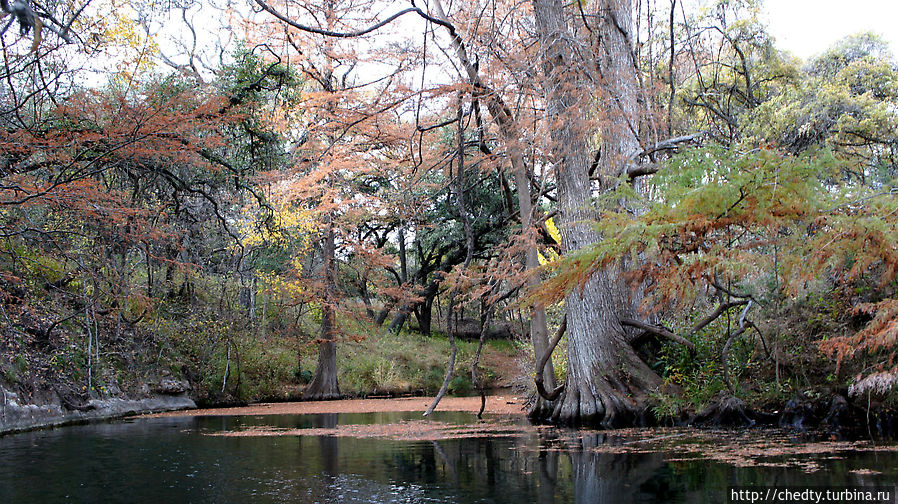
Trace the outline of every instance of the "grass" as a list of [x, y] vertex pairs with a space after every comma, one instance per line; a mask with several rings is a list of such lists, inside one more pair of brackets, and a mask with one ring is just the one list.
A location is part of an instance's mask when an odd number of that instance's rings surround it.
[[[298, 399], [316, 369], [318, 348], [314, 343], [301, 343], [270, 330], [264, 338], [243, 324], [237, 324], [208, 314], [193, 313], [175, 323], [170, 316], [157, 326], [156, 341], [160, 348], [160, 367], [172, 369], [174, 375], [190, 379], [194, 387], [193, 396], [202, 404]], [[343, 395], [353, 397], [376, 395], [435, 394], [444, 380], [450, 349], [448, 338], [441, 334], [427, 336], [403, 331], [397, 335], [379, 328], [356, 324], [352, 329], [354, 337], [341, 339], [337, 345], [338, 384]], [[468, 395], [475, 389], [469, 373], [478, 342], [457, 340], [458, 351], [454, 377], [449, 386], [450, 395]], [[484, 354], [501, 354], [503, 359], [515, 359], [520, 352], [520, 346], [511, 341], [493, 340], [485, 343]], [[499, 373], [490, 367], [482, 355], [479, 372], [487, 387]], [[228, 338], [231, 342], [231, 364], [227, 364]], [[222, 393], [225, 369], [229, 369], [227, 383]]]
[[[79, 278], [60, 289], [70, 291], [65, 295], [47, 291], [44, 285], [65, 276], [64, 264], [30, 250], [32, 269], [28, 271], [21, 294], [28, 299], [29, 320], [6, 329], [0, 349], [0, 379], [9, 386], [34, 384], [46, 388], [72, 389], [79, 399], [120, 395], [139, 398], [164, 378], [187, 379], [193, 388], [191, 395], [200, 405], [210, 405], [299, 398], [317, 364], [317, 345], [309, 341], [319, 332], [314, 314], [299, 318], [287, 308], [265, 304], [265, 316], [250, 320], [238, 302], [237, 283], [198, 274], [192, 281], [195, 293], [189, 300], [176, 294], [148, 301], [136, 295], [117, 300], [127, 317], [139, 320], [133, 324], [117, 322], [113, 309], [94, 322], [100, 337], [93, 342], [88, 382], [87, 342], [80, 318], [58, 325], [49, 349], [40, 347], [24, 329], [25, 324], [38, 325], [79, 308], [70, 301], [82, 292]], [[410, 332], [393, 333], [347, 316], [341, 316], [338, 325], [347, 335], [338, 342], [338, 379], [343, 395], [358, 397], [372, 395], [435, 394], [443, 382], [450, 350], [447, 337], [438, 333], [428, 336]], [[449, 389], [451, 394], [466, 395], [474, 389], [469, 370], [477, 347], [477, 341], [459, 341], [455, 373]], [[516, 342], [498, 340], [486, 342], [485, 354], [514, 360], [522, 350]], [[489, 368], [487, 358], [482, 358], [480, 372], [486, 386], [501, 373]], [[131, 279], [137, 286], [146, 280], [139, 276]], [[111, 305], [113, 301], [101, 297], [101, 305]]]
[[[402, 332], [398, 334], [389, 333], [372, 335], [357, 342], [347, 341], [338, 346], [338, 379], [342, 393], [352, 396], [360, 396], [386, 394], [394, 395], [412, 393], [435, 394], [443, 383], [450, 350], [448, 339], [440, 335], [427, 336]], [[458, 352], [455, 369], [455, 377], [450, 384], [450, 394], [466, 395], [474, 388], [470, 378], [470, 369], [477, 346], [477, 342], [457, 341]], [[500, 352], [513, 358], [517, 351], [511, 342], [498, 340], [486, 342], [484, 352]], [[481, 376], [494, 376], [496, 372], [485, 367], [481, 357]], [[309, 360], [309, 365], [314, 367], [314, 360]]]

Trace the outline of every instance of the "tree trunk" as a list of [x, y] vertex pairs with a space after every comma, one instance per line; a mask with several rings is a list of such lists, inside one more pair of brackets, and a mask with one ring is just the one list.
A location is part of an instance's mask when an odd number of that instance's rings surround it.
[[[488, 110], [498, 127], [506, 148], [514, 176], [519, 207], [520, 220], [523, 232], [527, 232], [531, 229], [533, 216], [531, 199], [532, 195], [523, 154], [520, 145], [521, 135], [511, 110], [504, 102], [500, 93], [488, 90], [481, 79], [477, 65], [471, 61], [461, 37], [452, 30], [452, 41], [456, 54], [468, 77], [469, 81], [477, 91], [475, 98], [485, 100]], [[544, 353], [548, 347], [548, 332], [544, 307], [537, 305], [529, 305], [528, 309], [530, 317], [530, 336], [536, 358]], [[541, 417], [551, 411], [553, 405], [537, 394], [536, 398], [529, 412], [531, 417]], [[539, 267], [536, 245], [527, 248], [524, 259], [526, 272]], [[556, 385], [553, 366], [551, 360], [543, 368], [543, 381], [547, 387], [552, 388]], [[432, 4], [438, 18], [449, 22], [439, 0], [434, 0]], [[530, 288], [535, 287], [539, 280], [537, 276], [529, 275], [526, 287]]]
[[[644, 415], [646, 395], [660, 383], [660, 379], [635, 353], [629, 344], [618, 317], [635, 316], [637, 300], [630, 299], [629, 290], [621, 279], [621, 264], [614, 264], [590, 277], [581, 287], [576, 287], [564, 298], [567, 315], [568, 365], [567, 385], [551, 416], [554, 422], [614, 426], [638, 423]], [[552, 129], [553, 155], [558, 185], [559, 220], [563, 252], [568, 254], [602, 241], [592, 224], [599, 217], [593, 205], [586, 140], [591, 131], [581, 112], [593, 107], [590, 81], [584, 73], [591, 71], [592, 62], [575, 58], [581, 52], [571, 44], [577, 37], [569, 27], [563, 3], [559, 0], [533, 0], [537, 31], [542, 45], [548, 122], [560, 126]], [[631, 153], [639, 147], [635, 136], [637, 87], [627, 34], [633, 28], [629, 0], [601, 0], [599, 79], [603, 83], [607, 117], [602, 126], [602, 155], [600, 168], [604, 175], [614, 176], [622, 172]]]
[[336, 319], [334, 306], [335, 296], [335, 235], [333, 227], [329, 225], [326, 234], [324, 246], [324, 263], [325, 293], [322, 305], [322, 315], [318, 362], [315, 375], [302, 397], [307, 400], [315, 400], [338, 399], [340, 395], [337, 378], [336, 351]]
[[432, 332], [432, 311], [433, 303], [438, 289], [429, 289], [425, 292], [423, 301], [415, 308], [415, 314], [418, 321], [419, 328], [419, 332], [424, 335], [430, 335]]
[[388, 327], [389, 332], [398, 334], [407, 320], [408, 319], [409, 309], [407, 305], [403, 304], [399, 311], [392, 321]]

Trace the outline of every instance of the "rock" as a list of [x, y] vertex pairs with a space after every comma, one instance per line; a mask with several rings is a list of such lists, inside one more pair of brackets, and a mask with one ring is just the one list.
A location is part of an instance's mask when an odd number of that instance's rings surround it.
[[894, 412], [888, 411], [879, 411], [875, 416], [873, 420], [873, 425], [872, 429], [880, 436], [887, 438], [895, 439], [898, 435], [898, 416], [896, 416]]
[[839, 433], [848, 428], [851, 428], [850, 421], [851, 412], [849, 404], [846, 398], [841, 395], [834, 395], [832, 399], [828, 413], [823, 422], [829, 431], [833, 433]]
[[84, 407], [74, 410], [65, 408], [57, 404], [20, 404], [15, 395], [0, 387], [0, 434], [87, 421], [120, 417], [135, 414], [196, 408], [195, 402], [185, 395], [162, 395], [136, 400], [112, 398], [108, 399], [94, 399], [87, 402]]
[[189, 382], [186, 380], [176, 380], [173, 378], [168, 377], [160, 380], [156, 385], [152, 387], [154, 393], [168, 395], [177, 395], [185, 393], [191, 389]]

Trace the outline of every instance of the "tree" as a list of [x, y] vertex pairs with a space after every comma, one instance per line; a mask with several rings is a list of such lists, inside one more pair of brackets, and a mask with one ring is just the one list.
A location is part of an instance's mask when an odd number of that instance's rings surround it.
[[[822, 65], [832, 72], [825, 83], [807, 75], [795, 74], [796, 81], [784, 80], [752, 108], [746, 108], [734, 116], [741, 136], [759, 135], [745, 144], [712, 144], [676, 152], [649, 181], [649, 190], [641, 196], [643, 212], [634, 212], [614, 204], [637, 195], [624, 184], [618, 186], [595, 223], [602, 240], [562, 259], [544, 290], [578, 291], [592, 275], [619, 263], [621, 256], [637, 258], [624, 275], [632, 289], [644, 289], [643, 311], [671, 321], [692, 318], [698, 322], [672, 322], [673, 326], [620, 318], [621, 323], [646, 331], [631, 341], [635, 345], [649, 334], [684, 346], [683, 359], [694, 360], [694, 343], [720, 343], [720, 355], [715, 359], [727, 394], [745, 393], [733, 368], [732, 350], [741, 338], [756, 337], [751, 359], [774, 359], [779, 386], [783, 321], [822, 299], [838, 307], [826, 315], [857, 332], [846, 335], [822, 331], [810, 338], [786, 337], [800, 345], [812, 344], [834, 359], [833, 376], [840, 375], [840, 365], [861, 354], [873, 359], [875, 372], [852, 389], [883, 392], [892, 385], [895, 325], [895, 247], [896, 217], [894, 202], [894, 166], [889, 147], [895, 131], [895, 107], [888, 91], [894, 75], [889, 63], [862, 51], [850, 50], [857, 58], [851, 63]], [[721, 333], [696, 338], [724, 315]], [[829, 55], [825, 59], [846, 62], [852, 59]], [[861, 378], [871, 371], [857, 368]]]
[[338, 397], [336, 345], [340, 337], [354, 337], [345, 327], [348, 321], [359, 316], [356, 303], [350, 297], [355, 288], [370, 302], [368, 273], [361, 271], [355, 286], [345, 284], [347, 269], [368, 270], [366, 265], [353, 266], [361, 260], [375, 264], [382, 263], [385, 234], [394, 228], [390, 204], [383, 197], [399, 174], [410, 166], [410, 151], [400, 143], [410, 136], [409, 127], [391, 117], [407, 99], [410, 91], [390, 84], [399, 81], [409, 55], [400, 50], [395, 51], [397, 65], [382, 75], [368, 80], [368, 74], [359, 72], [381, 48], [366, 48], [342, 42], [336, 37], [321, 39], [309, 35], [317, 31], [336, 33], [343, 28], [356, 5], [336, 1], [305, 7], [307, 27], [291, 19], [284, 31], [280, 25], [265, 23], [255, 24], [256, 36], [263, 36], [272, 56], [294, 63], [306, 80], [301, 106], [303, 111], [302, 119], [285, 121], [284, 128], [294, 139], [290, 168], [280, 173], [281, 180], [289, 187], [289, 205], [305, 209], [320, 231], [316, 274], [306, 270], [306, 302], [314, 305], [321, 315], [318, 368], [304, 396], [310, 399], [328, 399]]
[[[541, 44], [543, 69], [548, 88], [546, 102], [548, 119], [551, 123], [564, 125], [553, 130], [553, 156], [558, 184], [559, 224], [564, 254], [573, 254], [604, 239], [592, 227], [599, 216], [592, 204], [593, 191], [590, 180], [591, 159], [587, 150], [588, 131], [576, 119], [577, 112], [586, 108], [590, 81], [599, 82], [598, 93], [605, 102], [599, 174], [613, 180], [625, 175], [631, 158], [639, 151], [636, 100], [638, 85], [629, 35], [633, 29], [630, 3], [625, 1], [605, 1], [598, 7], [601, 15], [597, 30], [599, 58], [595, 69], [590, 61], [579, 59], [572, 43], [578, 39], [573, 27], [573, 13], [566, 12], [562, 2], [534, 2], [534, 11]], [[634, 352], [627, 342], [627, 332], [620, 322], [620, 317], [635, 317], [638, 299], [632, 299], [621, 277], [625, 262], [623, 258], [582, 281], [564, 297], [567, 320], [569, 374], [563, 396], [550, 418], [560, 422], [599, 423], [606, 426], [633, 423], [644, 413], [646, 394], [659, 384], [659, 378]]]
[[[566, 124], [552, 129], [552, 157], [558, 177], [558, 197], [562, 225], [562, 245], [569, 254], [600, 239], [585, 220], [596, 217], [589, 209], [592, 193], [590, 176], [591, 158], [587, 151], [588, 131], [586, 123], [572, 120], [572, 114], [588, 104], [580, 99], [583, 84], [593, 88], [588, 78], [601, 77], [606, 81], [608, 97], [624, 93], [615, 99], [617, 111], [608, 115], [611, 125], [603, 136], [602, 175], [613, 178], [625, 172], [638, 146], [634, 126], [636, 86], [630, 41], [627, 34], [631, 24], [629, 6], [622, 2], [599, 5], [600, 30], [606, 41], [602, 48], [603, 56], [597, 73], [591, 62], [578, 58], [574, 47], [559, 41], [585, 36], [592, 31], [588, 24], [578, 30], [571, 29], [571, 22], [581, 19], [579, 15], [556, 2], [537, 2], [533, 5], [535, 24], [542, 46], [541, 59], [548, 124]], [[629, 313], [633, 310], [620, 281], [612, 280], [610, 271], [605, 277], [592, 280], [580, 295], [571, 294], [567, 302], [570, 347], [572, 383], [583, 382], [583, 389], [571, 386], [562, 402], [566, 406], [552, 410], [549, 404], [537, 401], [536, 415], [569, 422], [600, 421], [609, 424], [636, 412], [645, 393], [657, 380], [626, 346], [618, 318], [622, 311]], [[472, 98], [485, 101], [510, 159], [516, 183], [521, 221], [526, 233], [534, 219], [531, 186], [512, 113], [500, 95], [485, 84], [457, 29], [448, 19], [440, 4], [435, 2], [432, 15], [415, 7], [407, 10], [447, 29], [464, 76], [473, 89]], [[534, 350], [539, 357], [548, 351], [543, 310], [537, 304], [531, 309]], [[625, 376], [600, 376], [602, 364], [617, 369], [621, 363], [625, 373], [636, 373], [642, 381], [633, 382], [631, 391], [639, 392], [636, 402], [622, 399], [627, 392], [619, 391]], [[360, 30], [337, 33], [331, 28], [311, 29], [287, 18], [264, 2], [256, 2], [293, 27], [330, 36], [355, 36], [372, 30]], [[536, 250], [532, 245], [525, 253], [527, 269], [534, 270], [538, 265]], [[544, 376], [543, 382], [553, 389], [554, 372], [548, 367], [536, 371]], [[604, 318], [596, 319], [592, 314], [599, 305], [606, 309]], [[585, 349], [603, 347], [603, 355], [591, 354]], [[537, 281], [531, 272], [528, 282]], [[373, 25], [381, 26], [393, 17]], [[598, 398], [589, 390], [600, 391]]]
[[[473, 120], [473, 141], [455, 153], [447, 152], [439, 163], [480, 164], [494, 170], [507, 202], [513, 189], [519, 230], [502, 246], [489, 249], [474, 267], [467, 259], [446, 278], [471, 280], [475, 268], [510, 291], [488, 297], [492, 300], [520, 291], [529, 313], [538, 397], [530, 413], [536, 419], [610, 426], [648, 421], [649, 396], [662, 382], [637, 351], [647, 339], [660, 338], [691, 348], [690, 338], [718, 319], [740, 308], [738, 329], [729, 333], [722, 358], [725, 375], [732, 339], [755, 329], [756, 295], [746, 290], [763, 276], [760, 257], [743, 253], [740, 246], [764, 251], [771, 242], [777, 257], [787, 242], [797, 252], [799, 231], [830, 202], [838, 207], [845, 202], [810, 195], [831, 164], [804, 157], [780, 156], [764, 148], [816, 128], [794, 128], [794, 120], [776, 114], [798, 89], [812, 94], [813, 85], [798, 84], [804, 77], [794, 62], [776, 50], [757, 18], [757, 1], [716, 2], [700, 16], [689, 18], [681, 5], [671, 1], [665, 37], [648, 36], [649, 65], [643, 59], [631, 1], [612, 0], [566, 5], [558, 1], [536, 0], [521, 7], [492, 2], [492, 10], [446, 9], [440, 1], [355, 20], [349, 13], [337, 27], [300, 24], [264, 0], [255, 0], [263, 9], [298, 31], [345, 41], [364, 37], [357, 47], [380, 43], [372, 35], [406, 14], [425, 20], [424, 40], [443, 49], [443, 61], [424, 51], [419, 59], [428, 65], [444, 64], [451, 81], [415, 91], [446, 121], [431, 128], [420, 126], [420, 102], [416, 111], [417, 149], [424, 148], [424, 133]], [[831, 152], [841, 160], [866, 158], [878, 167], [893, 166], [891, 137], [877, 134], [860, 146], [858, 136], [892, 128], [890, 67], [859, 55], [881, 52], [869, 43], [861, 43], [816, 69], [845, 86], [852, 101], [838, 101], [836, 124], [847, 125], [860, 116], [848, 111], [873, 100], [855, 129], [825, 124], [814, 138], [833, 138], [842, 144], [832, 151], [815, 151], [824, 159]], [[567, 337], [568, 381], [555, 388], [550, 356], [563, 332], [549, 343], [543, 307], [563, 299], [563, 330]], [[674, 305], [677, 292], [714, 309], [684, 335], [660, 324], [660, 315]], [[562, 257], [548, 268], [538, 268], [542, 229], [549, 216], [559, 225]], [[418, 299], [402, 304], [394, 323], [401, 326], [410, 311], [427, 307], [432, 279]], [[800, 196], [762, 205], [784, 182]], [[447, 264], [436, 259], [452, 252], [435, 248], [434, 260], [419, 260], [420, 281], [427, 282], [426, 264]], [[397, 285], [410, 281], [402, 237]], [[863, 264], [890, 271], [891, 256], [885, 252]], [[654, 110], [666, 109], [669, 139], [662, 139]], [[682, 147], [707, 138], [718, 144], [697, 154]], [[870, 214], [880, 232], [890, 219], [879, 207]], [[457, 202], [468, 197], [467, 188], [447, 191], [447, 210], [454, 192]], [[837, 183], [826, 187], [879, 198], [865, 188], [856, 192]], [[662, 73], [651, 54], [667, 55], [667, 67]], [[802, 114], [813, 114], [812, 99], [802, 98]], [[858, 233], [878, 243], [888, 234]], [[859, 74], [874, 75], [873, 84], [863, 87]], [[678, 285], [675, 272], [690, 277], [690, 285]], [[779, 125], [777, 132], [763, 131], [763, 121]], [[828, 258], [806, 274], [820, 275]], [[676, 156], [695, 164], [698, 176]], [[675, 23], [677, 5], [683, 14], [681, 24]], [[461, 210], [454, 221], [463, 224], [467, 218]], [[418, 227], [413, 242], [427, 235]], [[841, 64], [853, 69], [839, 76]], [[778, 282], [780, 262], [772, 267]], [[888, 180], [889, 167], [877, 182]], [[656, 180], [644, 178], [663, 171]], [[731, 393], [736, 388], [727, 375]]]

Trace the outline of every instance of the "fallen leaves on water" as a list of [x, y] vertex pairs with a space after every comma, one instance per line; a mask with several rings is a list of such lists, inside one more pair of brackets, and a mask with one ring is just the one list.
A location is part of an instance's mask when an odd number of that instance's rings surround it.
[[259, 426], [238, 430], [224, 431], [205, 434], [211, 436], [234, 437], [299, 436], [325, 436], [367, 438], [378, 438], [405, 441], [427, 441], [483, 437], [501, 437], [521, 435], [534, 430], [532, 427], [508, 422], [486, 422], [462, 425], [426, 420], [410, 420], [386, 424], [339, 425], [331, 428], [310, 428], [296, 429]]
[[[887, 452], [898, 451], [898, 445], [876, 445], [868, 441], [840, 441], [800, 439], [792, 432], [773, 430], [751, 430], [738, 432], [726, 431], [706, 431], [687, 429], [627, 429], [620, 431], [611, 431], [592, 449], [596, 452], [618, 454], [657, 453], [667, 453], [665, 460], [671, 463], [687, 463], [699, 460], [710, 460], [738, 467], [788, 467], [810, 472], [822, 471], [821, 460], [840, 459], [848, 452]], [[850, 472], [858, 475], [875, 474], [869, 470], [861, 469]]]

